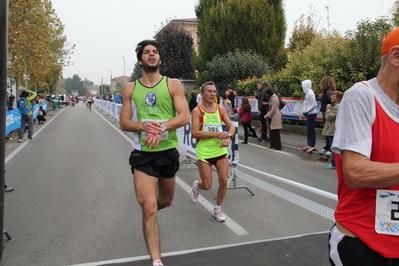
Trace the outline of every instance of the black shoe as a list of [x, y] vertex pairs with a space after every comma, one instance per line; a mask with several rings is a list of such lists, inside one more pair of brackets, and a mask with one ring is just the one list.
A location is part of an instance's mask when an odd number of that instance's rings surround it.
[[270, 142], [271, 141], [269, 137], [267, 140], [266, 138], [266, 142]]
[[250, 136], [253, 138], [259, 138], [255, 135], [252, 135], [254, 136]]
[[246, 141], [242, 142], [240, 143], [242, 144], [248, 144], [248, 142]]
[[257, 139], [259, 140], [257, 141], [261, 141], [266, 139], [261, 137]]

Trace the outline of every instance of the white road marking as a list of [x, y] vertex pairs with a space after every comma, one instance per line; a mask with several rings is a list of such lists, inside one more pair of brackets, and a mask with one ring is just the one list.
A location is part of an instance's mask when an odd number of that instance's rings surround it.
[[[5, 158], [5, 164], [6, 164], [14, 157], [28, 144], [28, 140], [25, 141], [20, 143], [22, 144], [9, 155]], [[33, 138], [37, 135], [50, 123], [60, 114], [66, 109], [63, 109], [55, 116], [50, 120], [44, 124], [43, 125], [39, 130], [32, 135], [32, 139]], [[26, 135], [25, 133], [24, 135]]]

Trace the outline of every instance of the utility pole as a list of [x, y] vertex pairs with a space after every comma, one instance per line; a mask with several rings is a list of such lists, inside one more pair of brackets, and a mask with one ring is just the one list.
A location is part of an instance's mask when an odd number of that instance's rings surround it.
[[[0, 103], [6, 103], [7, 79], [7, 69], [8, 35], [8, 7], [9, 5], [8, 0], [0, 0]], [[0, 233], [4, 232], [4, 208], [5, 174], [5, 150], [3, 147], [0, 151], [0, 161], [2, 162], [0, 165]], [[5, 147], [6, 109], [4, 108], [0, 108], [0, 136], [2, 136], [0, 139], [0, 146]], [[3, 251], [3, 237], [1, 237], [0, 242], [0, 260], [2, 259]]]
[[125, 57], [122, 57], [124, 61], [124, 86], [127, 82], [126, 81], [126, 77], [125, 64]]
[[330, 22], [329, 19], [329, 7], [327, 6], [324, 7], [327, 9], [327, 19], [328, 25], [327, 32], [329, 33]]
[[110, 71], [111, 75], [110, 76], [110, 90], [111, 92], [112, 82], [112, 71]]

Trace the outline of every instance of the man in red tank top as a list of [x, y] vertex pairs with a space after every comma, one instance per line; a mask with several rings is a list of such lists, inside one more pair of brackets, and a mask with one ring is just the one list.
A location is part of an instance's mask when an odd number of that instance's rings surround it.
[[383, 41], [381, 53], [382, 58], [381, 67], [376, 78], [363, 82], [356, 83], [352, 88], [345, 92], [337, 117], [336, 132], [332, 149], [335, 154], [338, 179], [338, 202], [335, 214], [336, 223], [331, 230], [329, 244], [330, 251], [329, 256], [332, 265], [399, 265], [399, 144], [398, 140], [399, 120], [399, 27], [389, 33]]

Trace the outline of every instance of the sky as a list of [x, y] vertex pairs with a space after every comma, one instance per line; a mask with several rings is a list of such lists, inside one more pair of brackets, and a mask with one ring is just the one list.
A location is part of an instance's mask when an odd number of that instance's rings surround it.
[[[110, 84], [111, 77], [126, 75], [130, 76], [137, 61], [134, 50], [137, 44], [144, 39], [150, 39], [169, 21], [173, 19], [195, 18], [195, 8], [199, 0], [114, 0], [110, 1], [100, 0], [51, 0], [56, 13], [65, 27], [64, 33], [70, 43], [76, 46], [70, 60], [72, 65], [64, 68], [63, 77], [68, 78], [77, 73], [82, 80], [86, 78], [96, 84]], [[374, 20], [381, 16], [390, 16], [390, 10], [396, 0], [283, 0], [287, 26], [286, 41], [291, 34], [295, 23], [302, 15], [309, 16], [309, 8], [313, 7], [316, 15], [319, 20], [319, 27], [331, 30], [335, 29], [344, 34], [346, 30], [355, 30], [358, 22], [363, 19], [369, 19]]]

